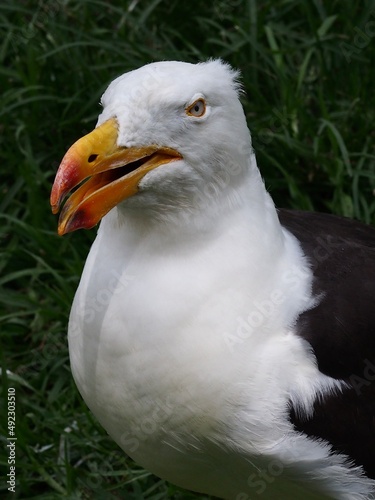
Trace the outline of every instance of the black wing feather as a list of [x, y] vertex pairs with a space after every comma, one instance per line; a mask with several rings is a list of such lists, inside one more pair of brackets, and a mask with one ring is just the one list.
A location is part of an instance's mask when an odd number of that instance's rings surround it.
[[279, 210], [280, 223], [299, 240], [314, 273], [313, 293], [322, 295], [319, 304], [299, 317], [296, 327], [297, 334], [309, 342], [315, 352], [319, 369], [326, 375], [347, 381], [353, 388], [344, 390], [342, 394], [330, 396], [315, 402], [313, 418], [305, 419], [291, 410], [291, 420], [297, 429], [309, 435], [322, 438], [330, 442], [335, 450], [349, 455], [357, 465], [362, 465], [369, 476], [375, 478], [375, 228], [352, 220], [331, 215], [287, 210]]

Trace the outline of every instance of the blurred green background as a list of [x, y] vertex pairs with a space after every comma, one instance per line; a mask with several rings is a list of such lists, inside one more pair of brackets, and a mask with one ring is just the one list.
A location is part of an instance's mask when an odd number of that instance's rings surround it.
[[17, 419], [17, 465], [16, 494], [8, 493], [4, 479], [8, 469], [7, 454], [2, 446], [0, 495], [4, 498], [139, 499], [177, 499], [204, 498], [180, 490], [150, 475], [124, 456], [96, 422], [77, 393], [69, 369], [66, 336], [68, 314], [86, 255], [96, 231], [82, 231], [60, 238], [55, 234], [57, 221], [49, 209], [49, 193], [58, 164], [69, 145], [95, 126], [100, 97], [109, 82], [121, 73], [158, 60], [200, 61], [219, 56], [241, 70], [246, 96], [243, 101], [260, 169], [277, 206], [332, 212], [375, 224], [375, 91], [375, 2], [346, 0], [276, 1], [237, 0], [205, 2], [194, 0], [140, 0], [108, 2], [98, 0], [2, 1], [0, 5], [0, 117], [0, 268], [1, 418], [1, 439], [6, 445], [6, 387], [16, 387]]

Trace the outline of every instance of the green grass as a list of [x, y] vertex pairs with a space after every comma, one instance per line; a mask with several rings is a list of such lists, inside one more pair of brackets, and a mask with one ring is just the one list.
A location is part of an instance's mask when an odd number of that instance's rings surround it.
[[[204, 497], [183, 492], [143, 471], [120, 451], [92, 417], [77, 392], [70, 373], [66, 339], [66, 327], [70, 305], [95, 231], [81, 231], [60, 239], [56, 234], [56, 219], [50, 212], [48, 197], [57, 166], [68, 146], [95, 125], [100, 95], [115, 76], [154, 60], [176, 59], [194, 62], [220, 56], [242, 71], [246, 97], [243, 101], [262, 173], [278, 206], [333, 212], [375, 224], [375, 156], [374, 145], [375, 101], [375, 2], [343, 0], [320, 2], [235, 0], [210, 2], [149, 0], [126, 2], [106, 2], [99, 0], [17, 1], [0, 2], [0, 87], [2, 91], [0, 109], [0, 332], [2, 374], [0, 431], [4, 445], [7, 434], [5, 417], [6, 387], [15, 387], [17, 408], [17, 493], [9, 498], [185, 499]], [[3, 446], [0, 457], [1, 472], [0, 495], [7, 499], [7, 486], [3, 480], [8, 468]]]

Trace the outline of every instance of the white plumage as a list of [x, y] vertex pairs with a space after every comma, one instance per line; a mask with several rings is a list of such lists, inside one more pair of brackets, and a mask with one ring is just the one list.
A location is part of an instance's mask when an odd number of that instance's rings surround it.
[[277, 212], [259, 174], [238, 92], [237, 74], [220, 60], [194, 65], [177, 62], [154, 63], [115, 79], [104, 94], [98, 127], [114, 118], [118, 126], [117, 147], [136, 148], [152, 145], [174, 149], [182, 156], [149, 170], [137, 183], [136, 192], [122, 200], [104, 216], [89, 255], [71, 311], [69, 327], [69, 348], [73, 375], [84, 400], [114, 440], [137, 462], [157, 475], [188, 489], [232, 500], [333, 498], [350, 500], [373, 498], [374, 482], [363, 475], [361, 467], [354, 467], [343, 454], [331, 453], [329, 443], [296, 431], [289, 419], [290, 406], [306, 418], [312, 414], [315, 399], [345, 389], [346, 383], [320, 373], [312, 347], [294, 331], [298, 316], [321, 300], [312, 293], [313, 273], [297, 239], [280, 225]]

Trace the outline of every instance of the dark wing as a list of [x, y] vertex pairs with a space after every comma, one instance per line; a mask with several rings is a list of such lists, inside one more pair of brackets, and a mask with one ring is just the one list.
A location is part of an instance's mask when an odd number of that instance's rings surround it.
[[328, 440], [336, 450], [346, 453], [358, 464], [363, 465], [370, 477], [375, 477], [375, 228], [355, 221], [331, 215], [296, 211], [279, 210], [280, 223], [299, 240], [314, 273], [313, 294], [322, 294], [319, 304], [299, 317], [296, 327], [297, 334], [309, 342], [315, 352], [319, 369], [327, 375], [347, 381], [353, 387], [336, 396], [330, 396], [316, 403], [313, 417], [307, 421], [291, 411], [291, 418], [297, 429], [311, 435]]

